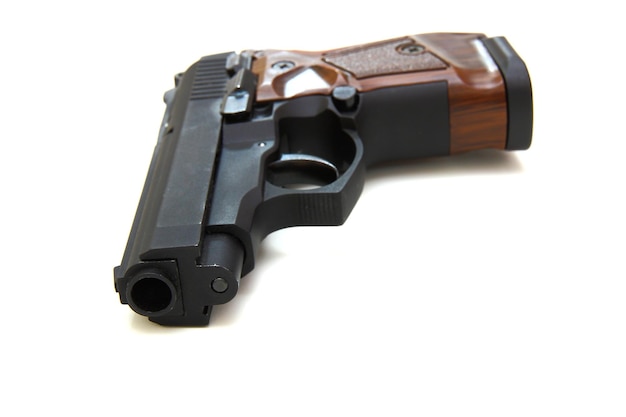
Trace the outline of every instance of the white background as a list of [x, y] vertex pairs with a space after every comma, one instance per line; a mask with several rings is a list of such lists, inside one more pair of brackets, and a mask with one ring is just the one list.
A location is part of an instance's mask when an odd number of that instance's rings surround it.
[[[621, 13], [607, 2], [399, 2], [295, 1], [241, 2], [25, 2], [1, 6], [1, 180], [0, 415], [299, 416], [389, 415], [460, 416], [623, 416], [626, 412], [626, 306], [624, 169], [624, 38]], [[164, 110], [161, 93], [173, 86], [173, 76], [202, 56], [230, 50], [271, 48], [321, 50], [425, 32], [476, 32], [506, 36], [530, 69], [536, 114], [532, 149], [517, 153], [486, 152], [400, 165], [369, 172], [363, 196], [343, 227], [296, 228], [275, 233], [265, 241], [255, 270], [245, 278], [234, 302], [215, 308], [208, 328], [162, 328], [122, 307], [113, 288], [112, 269], [121, 259]]]

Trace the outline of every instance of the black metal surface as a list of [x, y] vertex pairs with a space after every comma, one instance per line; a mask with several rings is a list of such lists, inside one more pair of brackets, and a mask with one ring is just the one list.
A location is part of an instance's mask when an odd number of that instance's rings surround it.
[[506, 150], [527, 150], [530, 146], [532, 137], [533, 117], [532, 91], [529, 73], [523, 61], [504, 37], [495, 37], [482, 40], [498, 66], [504, 80], [507, 98], [507, 117], [508, 125]]

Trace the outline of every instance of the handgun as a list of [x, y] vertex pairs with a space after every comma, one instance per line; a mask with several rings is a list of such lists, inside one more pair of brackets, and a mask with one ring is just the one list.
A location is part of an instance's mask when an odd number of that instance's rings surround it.
[[122, 303], [159, 325], [194, 326], [208, 325], [213, 306], [229, 302], [237, 294], [241, 278], [253, 270], [261, 241], [271, 232], [292, 226], [341, 225], [346, 221], [363, 188], [366, 170], [373, 166], [484, 149], [526, 150], [531, 144], [533, 115], [530, 76], [524, 63], [505, 38], [465, 33], [436, 33], [409, 36], [323, 52], [272, 50], [249, 50], [205, 56], [175, 77], [175, 87], [164, 94], [166, 110], [121, 265], [114, 268], [114, 284]]

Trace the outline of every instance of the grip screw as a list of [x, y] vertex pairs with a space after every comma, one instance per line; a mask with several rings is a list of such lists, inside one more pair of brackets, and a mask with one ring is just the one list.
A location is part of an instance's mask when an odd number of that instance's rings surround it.
[[276, 62], [272, 65], [272, 69], [279, 71], [286, 71], [293, 68], [296, 64], [292, 61], [284, 60]]
[[415, 55], [421, 53], [424, 49], [425, 48], [420, 45], [414, 44], [404, 44], [406, 45], [402, 45], [397, 48], [398, 52], [408, 55]]

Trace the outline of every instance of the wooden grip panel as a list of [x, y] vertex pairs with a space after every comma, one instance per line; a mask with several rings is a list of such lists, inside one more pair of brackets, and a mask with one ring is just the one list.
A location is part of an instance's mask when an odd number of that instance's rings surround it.
[[497, 66], [482, 42], [484, 34], [461, 34], [438, 33], [411, 36], [347, 48], [318, 52], [267, 50], [251, 52], [254, 57], [252, 70], [258, 76], [257, 101], [262, 102], [273, 101], [314, 94], [330, 95], [335, 87], [350, 85], [361, 93], [382, 88], [446, 81], [448, 86], [450, 137], [450, 150], [451, 154], [486, 148], [505, 149], [507, 137], [507, 111], [505, 85]]

